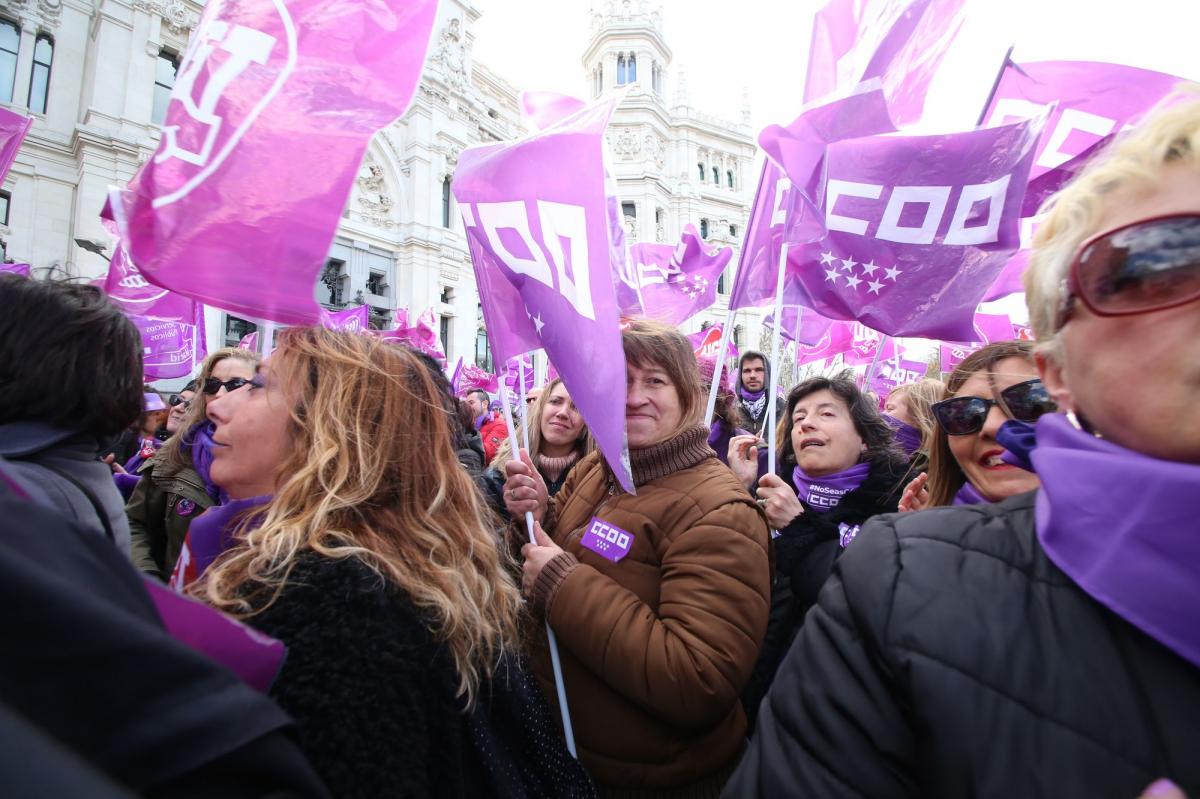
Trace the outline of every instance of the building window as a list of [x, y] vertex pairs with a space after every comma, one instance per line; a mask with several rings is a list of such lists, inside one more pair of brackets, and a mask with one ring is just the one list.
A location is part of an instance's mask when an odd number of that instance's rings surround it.
[[627, 83], [633, 83], [637, 81], [637, 71], [636, 56], [630, 53], [627, 70]]
[[705, 167], [703, 163], [698, 163], [697, 165], [699, 177], [700, 182], [704, 182], [706, 173]]
[[626, 64], [624, 54], [619, 54], [617, 61], [617, 86], [623, 86], [626, 82]]
[[450, 227], [451, 195], [451, 178], [447, 176], [443, 179], [442, 186], [441, 208], [442, 212], [442, 225], [445, 229]]
[[732, 170], [726, 172], [728, 188], [733, 189], [734, 187], [734, 174]]
[[709, 224], [707, 219], [700, 219], [700, 234], [702, 239], [707, 239], [709, 234]]
[[490, 346], [484, 324], [482, 305], [477, 305], [477, 332], [475, 344], [475, 365], [491, 373], [493, 370], [493, 364]]
[[656, 62], [652, 62], [652, 85], [653, 91], [657, 94], [661, 94], [662, 90], [662, 77], [663, 71], [661, 66]]
[[718, 167], [712, 167], [712, 181], [715, 186], [720, 187], [720, 176]]
[[48, 35], [39, 34], [35, 42], [28, 103], [29, 110], [36, 113], [45, 113], [47, 105], [51, 65], [53, 57], [53, 40]]
[[448, 286], [442, 288], [440, 299], [441, 304], [453, 304], [455, 297], [455, 288]]
[[734, 329], [732, 335], [734, 346], [739, 350], [742, 348], [743, 330], [741, 325], [737, 325]]
[[448, 355], [450, 353], [451, 317], [446, 315], [441, 315], [439, 321], [439, 335], [443, 353]]
[[623, 202], [621, 205], [623, 217], [631, 217], [636, 219], [636, 204], [632, 202]]
[[224, 345], [227, 347], [236, 347], [245, 336], [251, 333], [257, 332], [257, 325], [248, 321], [232, 315], [225, 315]]
[[0, 19], [0, 102], [12, 103], [16, 71], [20, 34], [18, 26], [8, 20]]
[[321, 282], [329, 292], [328, 304], [337, 307], [343, 307], [345, 303], [343, 297], [343, 270], [346, 262], [338, 259], [328, 258], [325, 263], [320, 278]]
[[718, 294], [722, 295], [726, 295], [726, 281], [724, 272], [722, 272], [718, 279], [718, 284], [717, 288]]
[[730, 225], [729, 228], [730, 237], [736, 239], [738, 233], [738, 229], [736, 225]]
[[174, 87], [179, 65], [179, 58], [168, 51], [162, 50], [157, 57], [151, 123], [161, 125], [165, 119], [172, 91]]
[[378, 296], [383, 296], [386, 290], [385, 276], [383, 272], [370, 271], [366, 285], [366, 289], [368, 293]]
[[7, 226], [9, 223], [9, 211], [11, 199], [10, 193], [6, 191], [0, 191], [0, 224]]

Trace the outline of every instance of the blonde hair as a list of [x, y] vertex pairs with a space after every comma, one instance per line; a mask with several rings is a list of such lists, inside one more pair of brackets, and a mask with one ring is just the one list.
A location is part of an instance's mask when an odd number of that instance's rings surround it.
[[1023, 277], [1032, 327], [1038, 341], [1052, 353], [1057, 353], [1057, 333], [1055, 329], [1070, 266], [1081, 244], [1096, 233], [1100, 219], [1114, 190], [1125, 188], [1151, 189], [1159, 183], [1164, 164], [1179, 162], [1200, 168], [1200, 102], [1196, 101], [1200, 88], [1194, 84], [1181, 87], [1139, 126], [1123, 135], [1076, 179], [1046, 202], [1038, 212], [1047, 214], [1036, 232], [1030, 266]]
[[196, 386], [187, 412], [178, 430], [163, 445], [157, 456], [164, 465], [175, 472], [193, 466], [191, 454], [192, 440], [185, 440], [194, 426], [206, 420], [206, 411], [208, 395], [203, 392], [204, 382], [211, 377], [218, 364], [229, 359], [244, 361], [253, 374], [261, 359], [258, 353], [243, 348], [227, 347], [211, 353], [206, 357], [195, 380]]
[[921, 432], [921, 451], [929, 452], [936, 426], [936, 420], [931, 409], [932, 404], [942, 399], [946, 384], [939, 380], [927, 378], [919, 381], [898, 386], [889, 393], [888, 400], [897, 395], [904, 396], [914, 424]]
[[[535, 464], [542, 447], [542, 433], [540, 423], [544, 410], [554, 390], [563, 384], [561, 377], [557, 377], [545, 387], [527, 412], [521, 424], [517, 426], [517, 441], [521, 442], [524, 438], [523, 432], [529, 424], [529, 453]], [[513, 457], [514, 445], [511, 439], [505, 438], [489, 466], [503, 473], [504, 467]], [[590, 453], [594, 446], [586, 424], [584, 424], [575, 446], [580, 458]]]
[[627, 320], [622, 323], [622, 343], [627, 363], [643, 368], [658, 368], [663, 370], [676, 389], [682, 413], [680, 429], [672, 434], [676, 434], [701, 422], [707, 398], [701, 391], [699, 369], [693, 348], [685, 337], [676, 329], [656, 321], [644, 319]]
[[271, 361], [271, 371], [295, 402], [290, 409], [291, 449], [281, 461], [275, 475], [276, 490], [256, 529], [242, 528], [240, 544], [217, 560], [192, 591], [214, 606], [237, 617], [250, 617], [270, 606], [285, 587], [298, 557], [309, 551], [330, 559], [355, 558], [405, 593], [425, 613], [431, 632], [449, 649], [459, 676], [458, 693], [472, 703], [482, 681], [491, 676], [500, 656], [517, 642], [522, 600], [494, 536], [485, 522], [486, 511], [472, 480], [458, 462], [453, 448], [449, 416], [428, 369], [408, 349], [360, 334], [309, 327], [284, 330]]

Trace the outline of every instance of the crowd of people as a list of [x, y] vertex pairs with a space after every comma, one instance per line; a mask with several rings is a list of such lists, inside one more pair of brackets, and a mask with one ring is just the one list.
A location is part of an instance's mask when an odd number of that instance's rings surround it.
[[[1025, 282], [1035, 342], [991, 342], [953, 367], [875, 398], [847, 371], [773, 389], [769, 357], [745, 352], [729, 389], [719, 364], [700, 363], [682, 333], [650, 320], [627, 320], [620, 331], [627, 369], [626, 432], [634, 491], [625, 491], [560, 378], [530, 392], [513, 434], [484, 389], [455, 396], [440, 363], [384, 338], [316, 327], [285, 328], [268, 358], [238, 347], [212, 352], [183, 390], [165, 397], [143, 383], [139, 333], [97, 287], [0, 274], [0, 598], [4, 601], [0, 704], [9, 795], [219, 797], [761, 797], [1200, 796], [1200, 538], [1191, 503], [1200, 473], [1200, 103], [1168, 108], [1122, 138], [1048, 204]], [[719, 382], [713, 417], [704, 418], [711, 381]]]

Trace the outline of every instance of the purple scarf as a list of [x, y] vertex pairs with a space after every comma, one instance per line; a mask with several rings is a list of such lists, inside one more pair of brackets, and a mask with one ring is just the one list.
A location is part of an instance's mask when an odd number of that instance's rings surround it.
[[193, 466], [205, 484], [206, 491], [217, 505], [223, 503], [228, 499], [227, 493], [212, 482], [210, 474], [213, 457], [212, 452], [215, 445], [212, 435], [215, 430], [215, 425], [211, 422], [205, 421], [194, 426], [183, 439], [181, 443], [186, 445], [190, 443]]
[[765, 388], [756, 392], [752, 392], [746, 389], [739, 384], [737, 388], [737, 391], [742, 400], [749, 402], [755, 402], [762, 399], [766, 393], [766, 389]]
[[868, 477], [871, 465], [867, 462], [861, 462], [844, 471], [817, 477], [810, 477], [798, 465], [793, 472], [793, 481], [799, 497], [808, 509], [818, 513], [823, 513], [833, 510], [845, 495], [858, 488]]
[[912, 458], [921, 448], [922, 438], [921, 432], [918, 428], [890, 415], [884, 414], [883, 418], [894, 431], [894, 437], [905, 453], [908, 458]]
[[1031, 456], [1042, 483], [1036, 502], [1036, 531], [1046, 555], [1087, 594], [1196, 666], [1200, 667], [1200, 582], [1195, 575], [1200, 562], [1200, 535], [1196, 535], [1197, 489], [1200, 485], [1200, 465], [1158, 460], [1074, 429], [1062, 414], [1046, 414], [1036, 424], [1037, 445]]
[[962, 486], [954, 496], [951, 504], [956, 506], [961, 505], [984, 504], [991, 502], [983, 496], [970, 481], [965, 481]]
[[[235, 543], [234, 534], [245, 512], [269, 503], [272, 497], [268, 495], [250, 498], [230, 500], [224, 504], [211, 507], [191, 523], [171, 584], [178, 590], [200, 577], [215, 560]], [[257, 526], [259, 518], [251, 519], [251, 527]]]

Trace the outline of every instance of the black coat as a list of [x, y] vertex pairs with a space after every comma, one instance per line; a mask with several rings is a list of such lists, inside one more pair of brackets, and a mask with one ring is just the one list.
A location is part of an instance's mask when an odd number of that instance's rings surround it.
[[755, 738], [725, 792], [728, 797], [783, 796], [899, 798], [903, 797], [1052, 797], [1056, 799], [1132, 799], [1158, 778], [1170, 778], [1193, 797], [1200, 794], [1200, 671], [1085, 594], [1047, 558], [1036, 537], [1033, 492], [997, 504], [946, 508], [874, 519], [847, 549], [783, 663], [761, 712]]
[[309, 553], [300, 557], [278, 599], [249, 623], [288, 645], [287, 659], [270, 693], [296, 721], [301, 746], [338, 799], [385, 797], [588, 796], [592, 787], [581, 767], [567, 754], [536, 684], [524, 671], [514, 667], [481, 688], [481, 699], [470, 713], [457, 695], [458, 676], [448, 651], [434, 639], [415, 604], [355, 558], [329, 559]]
[[[819, 591], [832, 572], [835, 559], [842, 553], [840, 528], [843, 523], [849, 526], [861, 525], [874, 516], [896, 511], [901, 492], [896, 487], [907, 467], [901, 462], [882, 459], [872, 463], [867, 479], [856, 489], [845, 495], [833, 509], [819, 514], [808, 507], [774, 538], [775, 572], [772, 587], [772, 604], [766, 637], [753, 673], [741, 697], [748, 716], [752, 721], [779, 665], [802, 623], [808, 610], [816, 601]], [[795, 466], [781, 464], [776, 474], [788, 484], [792, 486], [791, 473]]]

